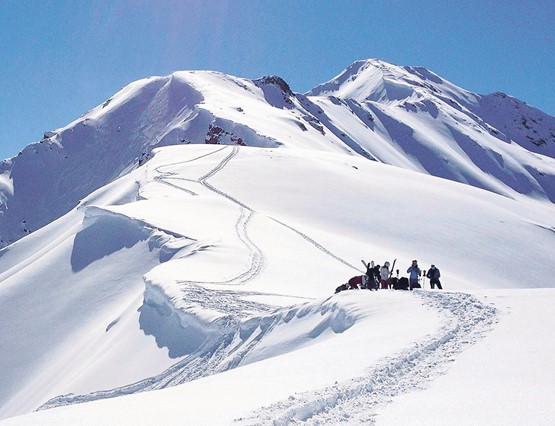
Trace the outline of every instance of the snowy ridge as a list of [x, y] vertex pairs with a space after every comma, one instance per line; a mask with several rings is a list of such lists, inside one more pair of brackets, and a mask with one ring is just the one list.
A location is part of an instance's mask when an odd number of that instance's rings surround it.
[[[483, 96], [469, 92], [454, 85], [421, 67], [400, 67], [377, 60], [356, 62], [337, 77], [309, 92], [309, 98], [316, 99], [323, 111], [333, 114], [332, 122], [342, 122], [344, 136], [363, 142], [361, 146], [379, 161], [465, 183], [512, 197], [518, 193], [536, 197], [544, 191], [553, 202], [553, 158], [555, 154], [555, 119], [509, 96], [499, 93]], [[357, 122], [348, 123], [341, 111], [332, 105], [342, 103], [355, 105], [349, 108], [354, 115], [368, 118], [361, 121], [375, 133], [368, 134]], [[529, 151], [550, 157], [529, 157]], [[433, 140], [443, 140], [442, 144], [435, 144]], [[377, 144], [383, 145], [377, 150]]]
[[505, 94], [479, 95], [462, 89], [422, 67], [401, 67], [373, 59], [356, 62], [337, 77], [305, 94], [295, 94], [284, 80], [275, 76], [249, 80], [209, 71], [181, 71], [165, 77], [153, 77], [132, 83], [106, 101], [63, 128], [47, 132], [42, 140], [25, 148], [17, 157], [1, 162], [0, 174], [0, 245], [5, 246], [34, 231], [69, 211], [90, 193], [148, 161], [157, 147], [190, 144], [220, 144], [271, 148], [284, 147], [350, 154], [468, 184], [510, 197], [524, 196], [551, 201], [555, 201], [555, 119]]
[[[472, 424], [496, 424], [498, 406], [508, 414], [501, 424], [552, 425], [553, 341], [553, 258], [555, 243], [553, 204], [555, 164], [549, 139], [529, 151], [519, 138], [548, 131], [550, 118], [530, 114], [516, 101], [496, 94], [492, 105], [422, 68], [397, 67], [375, 61], [358, 62], [327, 93], [295, 94], [283, 79], [273, 76], [252, 81], [210, 72], [183, 72], [133, 83], [105, 103], [1, 165], [0, 232], [3, 238], [5, 226], [16, 240], [0, 249], [0, 322], [7, 332], [0, 334], [0, 415], [3, 424], [174, 424], [178, 424], [351, 423], [402, 424], [407, 417], [422, 425], [449, 424], [451, 410], [466, 411]], [[423, 269], [439, 264], [446, 292], [431, 291], [425, 279], [423, 292], [349, 290], [330, 297], [336, 287], [362, 272], [361, 259], [381, 264], [395, 260], [401, 277], [415, 257]], [[520, 134], [510, 122], [517, 105], [528, 119]], [[419, 410], [430, 399], [450, 410]], [[506, 120], [494, 125], [498, 110], [507, 111]], [[533, 417], [526, 406], [536, 406]]]

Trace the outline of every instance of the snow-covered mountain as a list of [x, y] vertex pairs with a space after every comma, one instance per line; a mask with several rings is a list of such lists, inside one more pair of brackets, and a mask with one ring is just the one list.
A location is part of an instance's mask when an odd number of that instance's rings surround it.
[[[336, 78], [301, 96], [277, 76], [251, 81], [212, 72], [185, 72], [135, 82], [66, 127], [45, 134], [44, 140], [3, 163], [0, 270], [0, 418], [3, 424], [238, 424], [340, 423], [415, 424], [552, 424], [555, 417], [553, 350], [553, 254], [555, 250], [554, 119], [504, 94], [483, 96], [464, 91], [425, 69], [393, 66], [376, 60], [355, 63]], [[363, 270], [360, 260], [391, 261], [402, 276], [414, 257], [425, 270], [432, 262], [440, 267], [446, 291], [350, 291], [331, 296], [337, 286]]]
[[46, 132], [43, 140], [27, 147], [16, 158], [5, 160], [0, 167], [0, 246], [5, 246], [59, 217], [77, 205], [80, 199], [147, 161], [155, 147], [195, 143], [244, 145], [259, 147], [284, 147], [357, 154], [384, 163], [468, 184], [513, 198], [521, 195], [555, 202], [555, 119], [509, 96], [499, 93], [483, 96], [463, 90], [423, 68], [399, 67], [376, 60], [356, 62], [335, 78], [304, 95], [293, 93], [287, 83], [278, 77], [266, 77], [253, 81], [213, 72], [178, 72], [166, 77], [149, 78], [132, 83], [108, 100], [64, 128]]

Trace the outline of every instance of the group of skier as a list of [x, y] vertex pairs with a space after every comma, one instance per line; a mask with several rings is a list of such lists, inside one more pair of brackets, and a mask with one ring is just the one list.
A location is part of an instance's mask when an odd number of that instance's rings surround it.
[[353, 289], [364, 289], [375, 290], [382, 289], [411, 290], [422, 287], [421, 282], [422, 277], [427, 277], [430, 281], [430, 286], [432, 290], [436, 287], [441, 290], [442, 286], [440, 280], [441, 274], [438, 268], [432, 264], [427, 272], [420, 269], [417, 260], [413, 260], [410, 267], [406, 270], [410, 277], [403, 277], [399, 278], [399, 269], [396, 270], [397, 277], [392, 277], [396, 259], [391, 266], [389, 262], [384, 262], [383, 266], [375, 265], [374, 261], [367, 263], [362, 261], [366, 268], [366, 274], [352, 277], [348, 282], [336, 288], [336, 293], [344, 290]]

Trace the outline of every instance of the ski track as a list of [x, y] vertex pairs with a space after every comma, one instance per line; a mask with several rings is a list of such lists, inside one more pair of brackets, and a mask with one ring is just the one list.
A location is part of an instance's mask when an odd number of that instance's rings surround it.
[[[302, 393], [258, 410], [247, 417], [235, 420], [236, 425], [263, 425], [312, 424], [368, 422], [373, 423], [376, 408], [388, 402], [395, 396], [420, 387], [445, 371], [453, 357], [485, 334], [495, 321], [496, 313], [494, 308], [482, 304], [468, 294], [415, 291], [414, 295], [422, 298], [425, 304], [445, 315], [445, 323], [438, 334], [426, 341], [417, 343], [396, 356], [385, 359], [371, 370], [368, 376], [357, 378], [313, 392]], [[190, 160], [162, 166], [154, 170], [161, 174], [154, 179], [192, 196], [197, 195], [194, 191], [169, 182], [169, 179], [198, 184], [238, 205], [240, 212], [234, 232], [252, 256], [248, 269], [228, 280], [215, 282], [180, 281], [182, 300], [203, 308], [223, 312], [224, 317], [220, 319], [221, 335], [208, 337], [206, 342], [193, 353], [186, 356], [160, 374], [129, 385], [83, 395], [62, 395], [47, 401], [38, 410], [108, 398], [174, 386], [240, 366], [241, 361], [275, 325], [301, 307], [283, 308], [247, 300], [247, 296], [270, 295], [266, 293], [228, 289], [207, 289], [202, 285], [242, 285], [259, 275], [265, 264], [264, 254], [248, 235], [248, 226], [256, 211], [245, 204], [210, 184], [206, 181], [222, 170], [240, 150], [234, 146], [230, 153], [211, 170], [196, 180], [178, 177], [161, 169], [190, 162], [223, 151], [227, 146]], [[360, 270], [302, 232], [274, 218], [267, 217], [293, 232], [330, 257], [355, 270]]]
[[270, 218], [270, 219], [283, 226], [296, 233], [302, 238], [308, 242], [327, 255], [349, 267], [355, 270], [361, 272], [366, 272], [357, 267], [356, 267], [347, 261], [336, 255], [330, 251], [313, 239], [295, 228], [280, 221], [274, 218]]
[[[192, 162], [210, 155], [215, 154], [227, 148], [227, 146], [187, 161], [164, 165], [155, 170], [164, 176], [157, 176], [155, 180], [192, 195], [198, 195], [191, 190], [174, 184], [167, 181], [169, 179], [195, 183], [199, 183], [209, 190], [227, 199], [242, 208], [241, 215], [236, 225], [236, 232], [239, 238], [247, 247], [252, 255], [251, 269], [238, 276], [224, 282], [218, 282], [221, 284], [243, 284], [256, 276], [260, 273], [264, 263], [264, 258], [263, 254], [253, 241], [248, 237], [247, 228], [252, 216], [257, 213], [255, 210], [229, 194], [219, 189], [206, 181], [222, 170], [240, 150], [237, 146], [233, 146], [231, 153], [226, 156], [223, 160], [207, 173], [196, 180], [174, 177], [174, 174], [170, 172], [162, 172], [161, 167], [165, 168]], [[361, 272], [361, 269], [353, 265], [344, 259], [336, 255], [309, 236], [297, 229], [277, 219], [268, 216], [269, 219], [297, 234], [306, 241], [325, 254], [356, 271]], [[219, 284], [213, 282], [203, 282], [206, 284]], [[244, 219], [245, 214], [247, 216], [245, 221]]]
[[421, 298], [428, 307], [439, 311], [446, 319], [439, 332], [426, 340], [416, 343], [395, 356], [386, 358], [372, 368], [367, 376], [354, 378], [345, 383], [338, 383], [317, 391], [301, 393], [291, 396], [287, 399], [259, 409], [247, 416], [235, 420], [233, 425], [271, 425], [275, 426], [297, 424], [313, 425], [336, 424], [375, 424], [375, 420], [377, 409], [391, 402], [395, 397], [410, 391], [423, 389], [435, 378], [445, 373], [456, 356], [485, 336], [494, 326], [498, 319], [498, 312], [494, 307], [483, 304], [473, 296], [463, 293], [436, 292], [417, 290], [412, 293]]
[[250, 222], [255, 213], [255, 211], [228, 194], [221, 191], [207, 182], [209, 178], [215, 175], [223, 169], [239, 151], [238, 147], [234, 146], [229, 154], [212, 169], [207, 173], [196, 180], [176, 177], [170, 172], [163, 172], [162, 168], [172, 167], [192, 162], [197, 160], [220, 152], [227, 148], [227, 146], [223, 147], [211, 152], [189, 160], [165, 165], [155, 169], [162, 176], [156, 176], [155, 180], [171, 187], [182, 191], [190, 195], [199, 195], [191, 190], [167, 181], [170, 179], [199, 184], [211, 191], [227, 199], [240, 207], [240, 214], [235, 225], [235, 233], [238, 238], [247, 248], [251, 257], [250, 265], [248, 269], [235, 277], [225, 281], [213, 281], [209, 282], [193, 281], [184, 280], [179, 282], [183, 287], [200, 284], [235, 285], [240, 285], [249, 281], [258, 275], [262, 271], [264, 264], [264, 256], [262, 252], [258, 247], [250, 238], [247, 230]]

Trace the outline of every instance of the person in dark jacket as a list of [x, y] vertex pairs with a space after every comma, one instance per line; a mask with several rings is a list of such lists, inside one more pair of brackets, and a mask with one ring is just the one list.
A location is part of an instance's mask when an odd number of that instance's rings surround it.
[[378, 279], [380, 266], [374, 264], [374, 260], [369, 263], [365, 264], [367, 269], [365, 274], [366, 280], [366, 284], [363, 288], [370, 290], [378, 290]]
[[437, 284], [437, 288], [441, 290], [443, 288], [439, 279], [441, 275], [439, 269], [435, 267], [436, 266], [432, 264], [426, 275], [430, 280], [430, 286], [432, 290]]
[[379, 289], [380, 275], [380, 269], [381, 269], [380, 265], [376, 265], [372, 270], [372, 274], [368, 285], [372, 284], [372, 288], [373, 290], [377, 290]]

